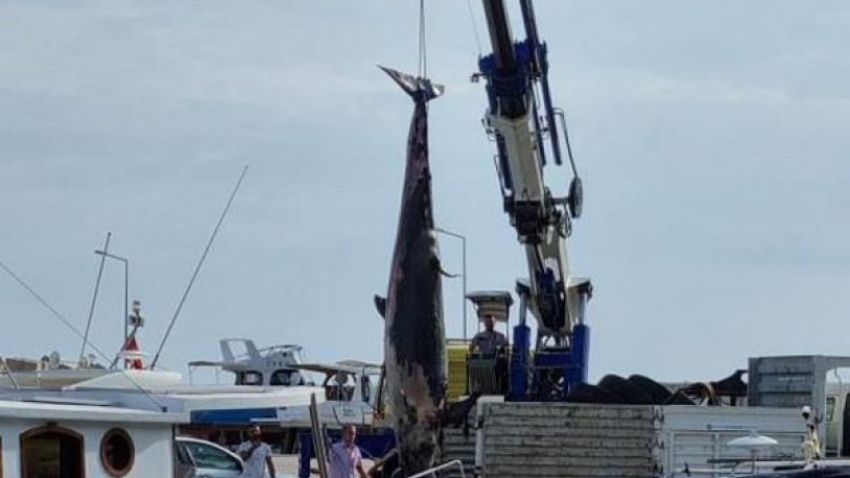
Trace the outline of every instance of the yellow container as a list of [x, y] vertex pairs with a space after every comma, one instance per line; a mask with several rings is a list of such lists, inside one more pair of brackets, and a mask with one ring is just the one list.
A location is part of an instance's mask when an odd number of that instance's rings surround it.
[[462, 396], [466, 395], [467, 389], [467, 367], [466, 363], [468, 350], [468, 342], [461, 339], [448, 339], [446, 348], [447, 350], [447, 378], [448, 382], [447, 401], [452, 402], [456, 401]]

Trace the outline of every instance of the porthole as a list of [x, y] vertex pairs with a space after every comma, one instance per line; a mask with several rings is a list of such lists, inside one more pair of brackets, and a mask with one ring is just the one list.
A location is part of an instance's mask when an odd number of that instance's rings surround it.
[[100, 456], [101, 462], [106, 472], [111, 476], [116, 478], [120, 478], [128, 474], [132, 467], [134, 462], [135, 454], [134, 445], [131, 437], [124, 429], [118, 428], [112, 428], [105, 433], [101, 441], [100, 452]]

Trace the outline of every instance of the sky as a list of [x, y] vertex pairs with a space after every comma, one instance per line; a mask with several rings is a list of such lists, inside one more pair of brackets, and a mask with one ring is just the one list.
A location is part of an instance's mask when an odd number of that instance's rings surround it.
[[[260, 346], [300, 343], [310, 361], [381, 360], [383, 328], [371, 298], [386, 291], [399, 207], [405, 143], [413, 103], [375, 67], [380, 64], [415, 72], [419, 63], [419, 2], [411, 0], [309, 1], [57, 2], [0, 2], [0, 260], [81, 332], [85, 331], [106, 234], [111, 231], [109, 252], [128, 260], [130, 299], [140, 299], [147, 326], [139, 333], [142, 349], [155, 354], [243, 166], [247, 173], [163, 349], [160, 365], [185, 373], [187, 361], [219, 358], [219, 338], [250, 337]], [[550, 81], [555, 103], [566, 110], [574, 154], [585, 185], [585, 209], [568, 243], [572, 275], [592, 278], [595, 290], [586, 315], [591, 329], [590, 378], [637, 373], [669, 381], [717, 380], [747, 365], [748, 357], [805, 354], [850, 355], [845, 334], [850, 285], [849, 163], [850, 63], [846, 54], [850, 5], [837, 1], [543, 1], [536, 2], [540, 34], [549, 47]], [[490, 52], [481, 6], [478, 1], [426, 0], [427, 74], [448, 89], [430, 108], [430, 144], [437, 225], [467, 238], [467, 290], [513, 290], [516, 278], [527, 275], [524, 253], [504, 213], [492, 159], [495, 150], [480, 124], [487, 104], [483, 85], [469, 82], [480, 54]], [[82, 341], [6, 273], [0, 270], [0, 355], [37, 357], [55, 350], [68, 359], [79, 357]], [[123, 335], [123, 262], [107, 259], [91, 326], [91, 342], [111, 358]], [[462, 278], [443, 280], [447, 334], [463, 336]], [[444, 269], [462, 273], [462, 241], [443, 234], [440, 245]], [[565, 193], [569, 169], [546, 166], [545, 180], [556, 193]], [[467, 334], [477, 331], [473, 308], [467, 304]], [[522, 23], [511, 1], [515, 33]]]

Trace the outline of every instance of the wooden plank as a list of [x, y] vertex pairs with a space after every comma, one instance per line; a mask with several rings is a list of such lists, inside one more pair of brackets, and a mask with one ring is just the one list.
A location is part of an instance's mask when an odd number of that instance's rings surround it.
[[515, 464], [509, 465], [495, 466], [487, 470], [486, 478], [514, 478], [518, 477], [559, 478], [654, 478], [656, 475], [654, 470], [650, 468], [644, 468], [636, 469], [632, 468], [598, 467], [567, 466], [561, 467], [544, 467]]
[[540, 455], [536, 456], [512, 456], [488, 455], [484, 465], [488, 472], [492, 466], [503, 465], [526, 465], [532, 467], [574, 467], [597, 468], [638, 469], [652, 469], [655, 462], [648, 457], [631, 458], [607, 457], [577, 457]]
[[657, 438], [662, 416], [660, 407], [648, 406], [623, 406], [547, 403], [489, 403], [483, 407], [483, 473], [486, 478], [516, 477], [569, 478], [600, 478], [604, 477], [635, 478], [651, 477], [658, 467]]
[[485, 422], [487, 426], [512, 428], [517, 427], [527, 427], [532, 426], [536, 427], [557, 429], [570, 428], [598, 428], [654, 431], [656, 427], [651, 420], [636, 418], [622, 418], [618, 419], [602, 418], [584, 418], [580, 419], [566, 418], [499, 416], [486, 417]]
[[539, 456], [553, 454], [565, 456], [586, 456], [591, 457], [596, 456], [647, 457], [647, 450], [651, 450], [653, 445], [649, 442], [629, 443], [621, 443], [617, 446], [607, 445], [597, 447], [598, 443], [585, 442], [580, 444], [560, 442], [543, 442], [539, 441], [519, 442], [486, 440], [484, 446], [488, 449], [493, 449], [489, 454], [512, 455], [521, 455], [532, 453]]
[[538, 453], [541, 449], [551, 448], [555, 449], [568, 448], [583, 449], [594, 448], [610, 453], [614, 450], [640, 450], [647, 449], [654, 445], [654, 440], [650, 439], [620, 440], [607, 439], [603, 437], [590, 439], [567, 439], [556, 437], [547, 438], [537, 437], [500, 437], [487, 434], [484, 438], [484, 446], [488, 448], [528, 448]]
[[330, 476], [328, 471], [327, 452], [325, 446], [325, 432], [320, 422], [317, 407], [316, 397], [314, 393], [311, 396], [310, 408], [309, 406], [314, 451], [317, 461], [320, 478], [326, 478]]
[[659, 407], [650, 406], [597, 405], [575, 404], [521, 403], [488, 403], [483, 405], [485, 415], [497, 415], [501, 417], [513, 416], [520, 417], [580, 418], [589, 418], [596, 419], [600, 418], [617, 419], [652, 419], [659, 416]]
[[562, 436], [585, 437], [639, 438], [655, 436], [655, 430], [651, 429], [641, 429], [624, 427], [620, 428], [608, 427], [596, 427], [584, 425], [575, 425], [563, 427], [549, 427], [532, 423], [527, 423], [522, 425], [504, 426], [486, 424], [485, 428], [495, 435], [522, 436], [532, 435], [542, 437]]
[[537, 439], [544, 440], [555, 438], [562, 438], [578, 440], [587, 439], [634, 440], [652, 440], [656, 434], [639, 431], [604, 429], [593, 429], [587, 428], [579, 429], [573, 428], [560, 430], [527, 428], [514, 429], [509, 432], [505, 429], [496, 427], [488, 428], [487, 436], [524, 437], [533, 437]]

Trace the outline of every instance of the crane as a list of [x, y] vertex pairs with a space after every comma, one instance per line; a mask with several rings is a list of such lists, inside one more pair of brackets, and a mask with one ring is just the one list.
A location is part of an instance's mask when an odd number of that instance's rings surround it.
[[[520, 299], [519, 323], [514, 329], [510, 363], [509, 400], [563, 400], [572, 384], [587, 381], [589, 328], [585, 323], [585, 305], [592, 292], [590, 279], [571, 277], [567, 255], [567, 240], [571, 235], [573, 221], [581, 216], [583, 205], [583, 188], [570, 149], [563, 110], [553, 107], [548, 79], [547, 46], [539, 40], [532, 0], [519, 0], [526, 40], [514, 43], [504, 0], [482, 0], [493, 52], [479, 59], [479, 70], [472, 79], [485, 79], [488, 105], [483, 122], [487, 135], [496, 145], [495, 164], [498, 174], [504, 209], [525, 251], [529, 278], [517, 282], [517, 293]], [[562, 142], [566, 147], [572, 177], [566, 196], [556, 197], [543, 179], [549, 162], [562, 167]], [[537, 320], [536, 352], [531, 355], [530, 330], [526, 322], [528, 312]]]

